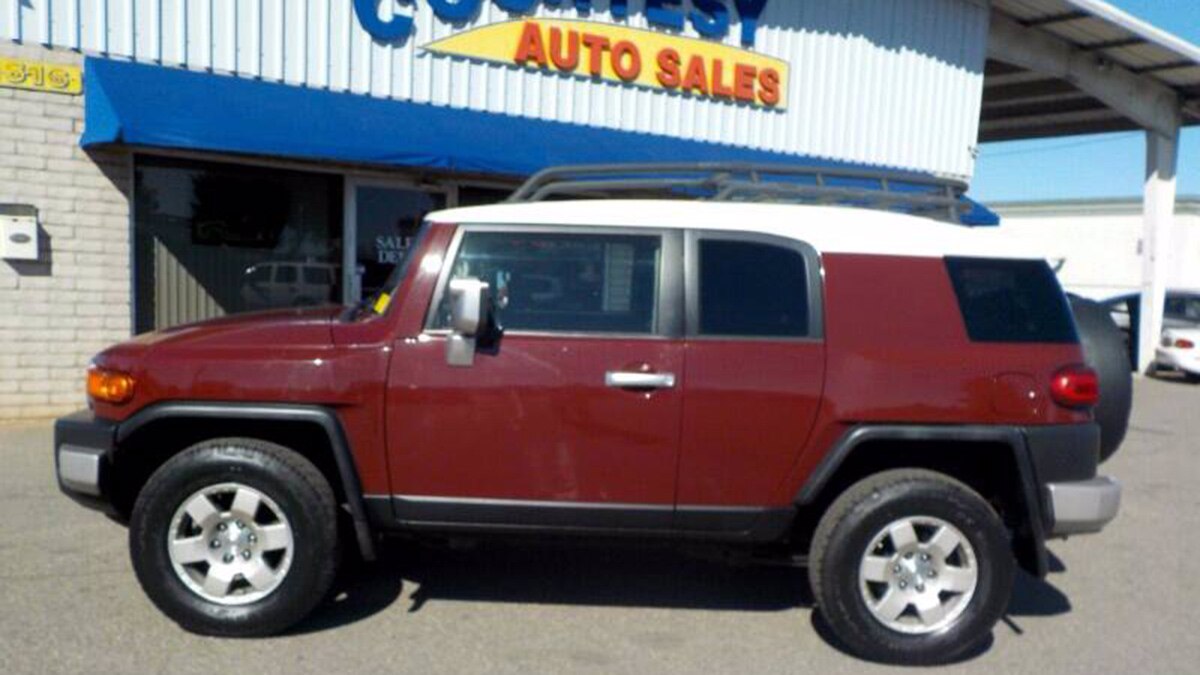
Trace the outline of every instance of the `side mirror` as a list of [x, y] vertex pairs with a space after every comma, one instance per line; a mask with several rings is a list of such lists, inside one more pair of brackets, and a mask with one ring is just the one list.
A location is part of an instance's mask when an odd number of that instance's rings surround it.
[[461, 278], [452, 280], [449, 285], [451, 319], [450, 326], [453, 333], [467, 337], [476, 337], [485, 327], [491, 308], [491, 299], [490, 288], [487, 283], [475, 278]]
[[451, 333], [447, 342], [447, 363], [452, 366], [467, 367], [473, 365], [477, 344], [477, 339], [487, 332], [493, 316], [492, 300], [489, 284], [476, 278], [453, 279], [448, 286], [451, 318], [450, 323]]

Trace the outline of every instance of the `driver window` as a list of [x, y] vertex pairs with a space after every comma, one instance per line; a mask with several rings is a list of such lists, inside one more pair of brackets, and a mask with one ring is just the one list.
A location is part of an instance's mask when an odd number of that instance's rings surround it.
[[[656, 330], [659, 277], [662, 242], [658, 235], [470, 231], [465, 234], [449, 279], [475, 277], [491, 285], [498, 322], [506, 331], [627, 334], [654, 334]], [[449, 299], [444, 292], [432, 326], [437, 329], [449, 328]]]

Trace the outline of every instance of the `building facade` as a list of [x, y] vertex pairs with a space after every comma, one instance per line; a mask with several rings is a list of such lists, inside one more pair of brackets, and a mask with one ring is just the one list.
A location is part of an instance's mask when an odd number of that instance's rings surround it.
[[[1140, 291], [1143, 278], [1143, 208], [1140, 199], [1124, 199], [1076, 200], [998, 203], [990, 206], [1002, 217], [1000, 228], [1009, 237], [1022, 242], [1029, 249], [1044, 255], [1057, 267], [1060, 280], [1068, 291], [1099, 300]], [[1200, 291], [1200, 197], [1182, 196], [1178, 199], [1169, 238], [1172, 244], [1163, 265], [1167, 289]]]
[[32, 226], [33, 253], [13, 242], [0, 267], [0, 419], [52, 415], [81, 405], [82, 372], [94, 352], [133, 334], [237, 312], [335, 302], [352, 303], [380, 286], [430, 209], [502, 200], [521, 178], [547, 165], [588, 162], [726, 160], [841, 163], [895, 168], [967, 181], [973, 172], [988, 35], [988, 4], [982, 0], [866, 0], [850, 3], [815, 0], [579, 0], [571, 2], [500, 0], [0, 0], [0, 219], [15, 242]]

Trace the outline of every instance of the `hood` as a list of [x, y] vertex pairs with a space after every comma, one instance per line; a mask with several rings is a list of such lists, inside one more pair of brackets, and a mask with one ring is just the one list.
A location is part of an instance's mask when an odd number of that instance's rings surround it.
[[235, 346], [241, 344], [257, 346], [270, 344], [279, 345], [324, 345], [332, 342], [332, 324], [343, 309], [338, 306], [324, 306], [314, 308], [288, 309], [242, 314], [183, 325], [139, 335], [127, 344], [151, 348], [177, 344]]

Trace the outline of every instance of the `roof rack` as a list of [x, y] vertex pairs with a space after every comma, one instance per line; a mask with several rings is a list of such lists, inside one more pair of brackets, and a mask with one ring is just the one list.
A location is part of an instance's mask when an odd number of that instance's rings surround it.
[[641, 163], [562, 166], [547, 168], [532, 176], [509, 198], [508, 202], [536, 202], [558, 197], [586, 198], [643, 197], [742, 202], [772, 202], [846, 205], [923, 215], [956, 223], [973, 207], [963, 196], [967, 187], [963, 182], [895, 171], [746, 163], [709, 162], [705, 163]]

